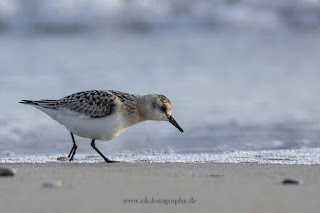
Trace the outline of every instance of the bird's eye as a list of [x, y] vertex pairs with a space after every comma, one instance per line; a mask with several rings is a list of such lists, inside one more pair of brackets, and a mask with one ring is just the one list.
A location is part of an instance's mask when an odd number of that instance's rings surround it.
[[165, 112], [167, 111], [167, 107], [163, 106], [162, 105], [161, 109], [164, 113]]

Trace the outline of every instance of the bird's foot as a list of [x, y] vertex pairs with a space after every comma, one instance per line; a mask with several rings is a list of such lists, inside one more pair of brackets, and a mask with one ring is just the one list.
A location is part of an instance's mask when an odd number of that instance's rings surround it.
[[120, 161], [116, 161], [110, 160], [106, 158], [107, 159], [103, 159], [107, 162], [105, 163], [120, 163]]
[[70, 151], [69, 156], [68, 154], [69, 161], [72, 161], [74, 158], [75, 152], [76, 154], [77, 146], [73, 146], [71, 150]]

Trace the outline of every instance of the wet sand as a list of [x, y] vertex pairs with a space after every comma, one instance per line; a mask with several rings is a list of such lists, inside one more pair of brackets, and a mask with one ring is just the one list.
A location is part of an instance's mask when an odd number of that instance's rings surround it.
[[[161, 212], [170, 210], [176, 212], [296, 212], [318, 212], [320, 205], [319, 199], [320, 193], [320, 166], [290, 165], [233, 164], [211, 163], [117, 163], [113, 164], [97, 163], [93, 164], [83, 163], [48, 163], [44, 164], [0, 164], [1, 167], [15, 168], [17, 172], [15, 177], [0, 177], [0, 208], [2, 213], [13, 212], [23, 212], [27, 213], [42, 212], [130, 212]], [[294, 185], [283, 185], [282, 181], [286, 178], [292, 178], [302, 180], [302, 184]], [[45, 187], [43, 183], [61, 181], [61, 187]], [[134, 199], [138, 201], [123, 201], [127, 199]]]

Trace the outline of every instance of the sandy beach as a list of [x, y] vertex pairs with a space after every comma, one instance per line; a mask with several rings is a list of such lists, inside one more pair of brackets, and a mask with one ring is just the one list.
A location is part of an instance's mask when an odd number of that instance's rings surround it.
[[[1, 177], [0, 188], [0, 200], [1, 212], [94, 212], [112, 212], [116, 211], [145, 212], [161, 212], [169, 210], [177, 212], [194, 212], [198, 211], [227, 212], [317, 212], [320, 206], [319, 200], [320, 190], [320, 167], [315, 165], [311, 166], [301, 165], [234, 164], [206, 163], [117, 163], [113, 164], [97, 163], [93, 164], [83, 163], [47, 163], [45, 164], [2, 164], [1, 167], [15, 168], [17, 172], [14, 177]], [[294, 185], [285, 185], [281, 182], [287, 178], [302, 180], [302, 184]], [[60, 181], [61, 186], [53, 187], [47, 187], [43, 184]]]

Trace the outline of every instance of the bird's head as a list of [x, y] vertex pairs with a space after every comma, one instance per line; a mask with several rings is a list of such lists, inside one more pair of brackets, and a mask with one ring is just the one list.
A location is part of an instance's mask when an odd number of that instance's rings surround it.
[[148, 98], [148, 105], [147, 109], [148, 113], [148, 120], [164, 121], [168, 121], [176, 127], [181, 132], [183, 132], [183, 130], [174, 119], [172, 116], [171, 111], [172, 107], [171, 103], [169, 99], [163, 95], [157, 94], [151, 94], [153, 95], [148, 95], [147, 100]]

